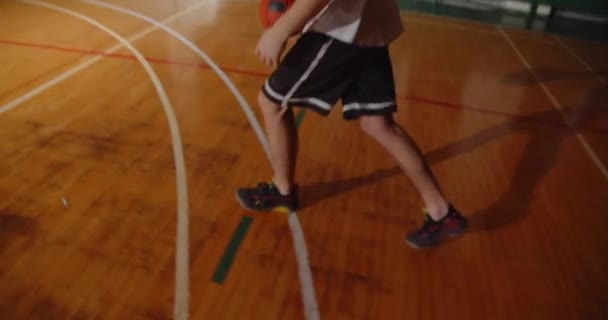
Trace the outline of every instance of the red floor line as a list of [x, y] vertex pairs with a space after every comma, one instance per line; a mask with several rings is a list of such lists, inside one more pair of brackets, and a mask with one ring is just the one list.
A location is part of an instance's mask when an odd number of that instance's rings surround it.
[[[71, 48], [62, 47], [51, 45], [35, 44], [9, 40], [4, 40], [0, 39], [0, 44], [12, 45], [17, 46], [41, 49], [83, 54], [90, 55], [100, 55], [108, 57], [130, 60], [136, 61], [135, 56], [127, 54], [121, 54], [113, 53], [109, 54], [102, 51]], [[203, 69], [211, 69], [211, 67], [205, 64], [201, 64], [175, 61], [164, 59], [148, 57], [145, 57], [148, 61], [160, 64], [185, 66], [188, 67], [193, 67]], [[220, 67], [223, 71], [231, 73], [261, 77], [268, 77], [268, 73], [237, 69], [237, 68]]]
[[[497, 115], [520, 120], [525, 122], [536, 123], [555, 127], [564, 128], [569, 127], [564, 123], [559, 123], [530, 118], [529, 116], [524, 116], [483, 108], [468, 106], [452, 102], [443, 101], [427, 98], [407, 95], [397, 97], [401, 100], [417, 102], [454, 109], [475, 111], [480, 113]], [[0, 44], [10, 45], [33, 48], [91, 55], [100, 55], [108, 57], [136, 61], [135, 57], [131, 55], [114, 53], [110, 54], [101, 51], [62, 47], [53, 45], [39, 44], [29, 43], [18, 41], [0, 39]], [[211, 69], [211, 67], [205, 64], [199, 63], [183, 62], [159, 58], [145, 57], [150, 62], [160, 64], [190, 67], [202, 69]], [[219, 66], [224, 72], [242, 75], [246, 75], [264, 78], [270, 75], [267, 73]], [[585, 128], [580, 130], [602, 134], [608, 134], [608, 130], [604, 130], [591, 128]]]
[[[514, 119], [518, 121], [532, 123], [565, 129], [570, 127], [565, 123], [545, 120], [536, 118], [532, 115], [516, 115], [494, 110], [468, 106], [464, 106], [459, 104], [414, 96], [409, 95], [397, 97], [401, 100], [416, 102], [456, 109], [463, 109], [475, 111], [480, 113], [496, 115]], [[582, 131], [600, 134], [608, 134], [608, 130], [592, 128], [576, 128]]]
[[539, 120], [537, 119], [532, 119], [528, 116], [510, 114], [508, 113], [495, 110], [481, 108], [468, 106], [464, 106], [460, 104], [432, 99], [414, 96], [408, 95], [404, 96], [399, 96], [399, 99], [406, 101], [410, 101], [422, 103], [449, 108], [458, 109], [463, 109], [472, 110], [480, 113], [496, 115], [523, 120], [527, 120], [531, 121], [542, 122], [546, 124], [553, 124], [557, 125], [561, 127], [565, 127], [567, 125], [563, 123], [558, 124], [553, 122]]

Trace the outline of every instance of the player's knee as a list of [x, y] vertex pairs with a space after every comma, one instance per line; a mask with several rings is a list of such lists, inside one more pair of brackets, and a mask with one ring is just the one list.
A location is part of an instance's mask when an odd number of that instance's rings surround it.
[[363, 116], [360, 120], [360, 124], [363, 131], [367, 134], [373, 137], [381, 136], [391, 130], [393, 123], [391, 118], [386, 116]]
[[268, 99], [265, 94], [261, 91], [260, 91], [257, 98], [258, 104], [261, 110], [265, 116], [271, 116], [275, 114], [279, 114], [280, 112], [280, 106]]

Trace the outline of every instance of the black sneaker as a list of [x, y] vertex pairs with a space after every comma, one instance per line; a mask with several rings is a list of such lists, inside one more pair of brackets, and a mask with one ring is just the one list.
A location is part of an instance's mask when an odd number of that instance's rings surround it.
[[286, 196], [281, 195], [277, 187], [272, 183], [260, 183], [254, 188], [242, 188], [237, 190], [236, 195], [238, 202], [245, 208], [254, 211], [275, 211], [288, 213], [297, 209], [297, 189], [294, 188], [291, 194]]
[[463, 233], [468, 226], [468, 220], [463, 216], [450, 204], [448, 214], [439, 221], [435, 221], [426, 213], [423, 227], [407, 235], [406, 242], [411, 246], [415, 248], [427, 248], [433, 246], [442, 239], [446, 237], [454, 237]]

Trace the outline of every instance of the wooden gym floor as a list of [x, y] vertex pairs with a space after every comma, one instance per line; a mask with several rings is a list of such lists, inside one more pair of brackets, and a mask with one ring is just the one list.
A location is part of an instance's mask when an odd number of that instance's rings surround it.
[[[166, 24], [209, 56], [228, 75], [223, 80], [198, 53], [151, 22], [92, 2], [37, 1], [1, 1], [0, 6], [0, 267], [0, 318], [6, 319], [416, 319], [608, 319], [608, 231], [608, 89], [606, 79], [608, 45], [404, 12], [406, 31], [391, 48], [400, 107], [397, 118], [422, 147], [449, 198], [473, 221], [467, 235], [428, 251], [415, 251], [403, 243], [404, 234], [421, 223], [421, 200], [393, 160], [352, 122], [342, 121], [339, 106], [326, 120], [311, 112], [299, 113], [301, 145], [298, 172], [304, 207], [295, 214], [252, 214], [241, 209], [233, 197], [235, 188], [267, 180], [271, 175], [264, 151], [249, 120], [261, 119], [254, 98], [269, 71], [252, 53], [260, 31], [255, 0], [109, 1]], [[126, 39], [136, 51], [125, 48], [107, 29]], [[255, 119], [243, 112], [251, 104]]]

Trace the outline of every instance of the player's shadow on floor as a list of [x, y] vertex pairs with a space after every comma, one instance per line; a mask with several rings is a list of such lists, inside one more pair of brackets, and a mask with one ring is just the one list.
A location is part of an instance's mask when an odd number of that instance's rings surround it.
[[312, 206], [317, 203], [347, 192], [357, 189], [364, 186], [376, 183], [392, 176], [398, 175], [402, 173], [401, 168], [397, 166], [394, 167], [378, 170], [370, 174], [363, 176], [341, 180], [326, 182], [314, 183], [309, 185], [305, 185], [300, 187], [301, 198], [300, 209]]
[[[589, 128], [590, 121], [608, 116], [608, 85], [604, 84], [591, 90], [573, 107], [563, 107], [566, 118], [556, 109], [514, 118], [481, 131], [468, 138], [450, 144], [430, 152], [425, 155], [431, 164], [440, 162], [474, 150], [505, 136], [515, 133], [524, 133], [530, 138], [517, 164], [506, 190], [495, 203], [480, 212], [470, 214], [465, 212], [471, 219], [470, 231], [489, 230], [500, 228], [521, 221], [529, 212], [529, 207], [534, 197], [538, 185], [555, 164], [559, 157], [560, 149], [566, 138], [574, 135], [573, 129], [586, 130], [608, 136], [608, 128]], [[302, 206], [306, 207], [345, 192], [351, 191], [365, 185], [375, 183], [389, 177], [401, 174], [399, 166], [387, 169], [379, 170], [369, 175], [345, 180], [302, 186]], [[552, 73], [551, 79], [559, 78], [560, 74]], [[527, 80], [520, 85], [529, 85]], [[523, 103], [529, 102], [524, 96]]]
[[[431, 152], [427, 156], [432, 163], [444, 160], [474, 150], [502, 137], [516, 133], [525, 133], [529, 139], [512, 175], [505, 192], [491, 205], [482, 211], [469, 216], [471, 224], [470, 231], [486, 230], [500, 228], [521, 221], [528, 213], [528, 208], [535, 195], [535, 189], [544, 176], [554, 165], [558, 157], [561, 144], [569, 134], [567, 127], [539, 128], [537, 124], [529, 123], [521, 119], [505, 122], [481, 131], [471, 137]], [[548, 122], [558, 122], [562, 119], [557, 111], [547, 111], [526, 118], [526, 120], [538, 120], [543, 123]], [[511, 159], [512, 155], [505, 154], [505, 159]], [[498, 172], [493, 173], [500, 177], [502, 173]], [[496, 168], [502, 171], [503, 167], [500, 166]], [[473, 186], [475, 181], [469, 181]], [[481, 191], [477, 188], [476, 193]], [[473, 177], [478, 175], [472, 173]]]
[[[514, 119], [482, 131], [467, 139], [447, 147], [465, 152], [479, 147], [484, 144], [508, 134], [525, 132], [529, 139], [521, 157], [518, 162], [506, 190], [499, 199], [487, 208], [472, 215], [470, 231], [489, 230], [501, 228], [518, 222], [525, 218], [530, 212], [530, 205], [534, 199], [539, 184], [556, 163], [559, 158], [562, 146], [566, 139], [575, 135], [574, 129], [584, 132], [588, 131], [608, 136], [608, 130], [604, 128], [590, 128], [591, 120], [608, 117], [608, 86], [602, 85], [588, 92], [575, 107], [564, 107], [565, 118], [557, 109], [534, 114], [521, 118]], [[437, 150], [435, 156], [431, 153], [428, 158], [432, 159], [442, 155], [442, 150]], [[581, 146], [581, 156], [588, 157]], [[543, 128], [538, 125], [552, 126], [555, 128]], [[559, 128], [554, 126], [561, 123], [563, 127]], [[451, 151], [451, 157], [456, 155]]]

